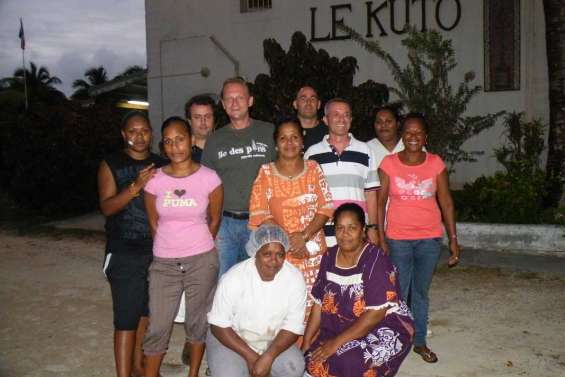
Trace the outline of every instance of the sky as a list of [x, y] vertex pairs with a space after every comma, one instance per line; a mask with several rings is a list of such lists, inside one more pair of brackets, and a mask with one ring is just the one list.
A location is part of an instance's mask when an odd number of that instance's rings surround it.
[[145, 0], [0, 0], [0, 78], [12, 76], [15, 70], [22, 66], [22, 53], [18, 36], [19, 30], [19, 17], [23, 19], [26, 43], [25, 56], [27, 65], [31, 60], [38, 66], [45, 66], [51, 74], [60, 78], [64, 82], [56, 88], [69, 95], [73, 92], [72, 82], [77, 79], [82, 79], [85, 71], [90, 67], [105, 66], [110, 78], [132, 65], [146, 66]]

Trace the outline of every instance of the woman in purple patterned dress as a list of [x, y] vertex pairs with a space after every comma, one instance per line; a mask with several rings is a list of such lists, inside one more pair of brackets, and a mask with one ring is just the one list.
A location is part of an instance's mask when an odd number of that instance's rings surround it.
[[317, 377], [359, 377], [394, 376], [410, 349], [413, 341], [414, 328], [411, 315], [405, 303], [400, 300], [396, 269], [381, 249], [365, 241], [365, 216], [361, 207], [352, 203], [342, 204], [335, 212], [334, 220], [337, 245], [331, 249], [323, 256], [319, 273], [311, 293], [315, 302], [306, 328], [302, 350], [306, 352], [306, 376]]

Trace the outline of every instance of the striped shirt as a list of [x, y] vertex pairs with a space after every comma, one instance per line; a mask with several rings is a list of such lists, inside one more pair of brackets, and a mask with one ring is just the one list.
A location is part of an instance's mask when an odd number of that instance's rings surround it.
[[[366, 143], [359, 141], [349, 134], [350, 142], [340, 155], [328, 141], [329, 135], [324, 137], [321, 142], [313, 145], [306, 151], [304, 158], [316, 161], [321, 166], [326, 178], [333, 198], [334, 208], [344, 203], [355, 203], [361, 206], [367, 212], [365, 192], [377, 189], [380, 185], [377, 173], [376, 158], [373, 152]], [[328, 247], [335, 245], [335, 232], [330, 222], [324, 226]]]

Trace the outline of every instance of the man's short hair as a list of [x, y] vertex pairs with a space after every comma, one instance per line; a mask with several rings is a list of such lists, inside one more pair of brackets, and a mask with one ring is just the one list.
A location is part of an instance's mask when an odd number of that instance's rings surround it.
[[329, 108], [332, 104], [337, 103], [343, 103], [347, 104], [350, 110], [352, 110], [351, 105], [348, 101], [344, 99], [339, 97], [335, 97], [326, 102], [325, 106], [324, 107], [324, 115], [327, 116], [328, 114]]
[[251, 91], [248, 84], [244, 78], [240, 76], [236, 76], [236, 77], [229, 78], [224, 81], [222, 87], [221, 93], [220, 94], [220, 98], [224, 99], [223, 98], [224, 90], [227, 85], [232, 84], [238, 84], [244, 86], [248, 92], [251, 97]]
[[186, 101], [185, 108], [185, 117], [190, 120], [190, 110], [193, 105], [210, 106], [213, 112], [215, 107], [215, 103], [214, 101], [210, 96], [206, 95], [197, 95], [190, 98], [187, 103]]
[[297, 91], [295, 97], [295, 99], [298, 99], [298, 96], [301, 91], [306, 88], [308, 88], [312, 89], [318, 98], [319, 101], [319, 96], [317, 91], [312, 85], [306, 84], [304, 85], [302, 85]]

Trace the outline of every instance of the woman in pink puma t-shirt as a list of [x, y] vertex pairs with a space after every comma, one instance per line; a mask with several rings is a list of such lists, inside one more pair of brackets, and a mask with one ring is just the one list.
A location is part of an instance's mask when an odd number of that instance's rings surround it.
[[217, 282], [219, 267], [218, 255], [214, 245], [214, 239], [219, 229], [223, 199], [223, 186], [216, 172], [191, 160], [191, 136], [189, 124], [181, 117], [171, 117], [164, 122], [161, 129], [164, 150], [171, 163], [159, 169], [145, 187], [145, 203], [150, 227], [154, 236], [153, 251], [154, 258], [149, 270], [149, 326], [143, 344], [146, 377], [157, 377], [161, 362], [166, 352], [174, 320], [183, 291], [185, 295], [187, 317], [185, 324], [186, 339], [189, 345], [190, 363], [189, 377], [197, 377], [204, 351], [207, 328], [206, 315], [211, 306]]
[[[448, 264], [451, 268], [459, 262], [459, 247], [457, 241], [453, 202], [449, 190], [447, 170], [440, 156], [424, 151], [427, 136], [425, 119], [421, 114], [411, 113], [406, 115], [402, 123], [402, 140], [406, 149], [402, 151], [384, 158], [379, 168], [381, 186], [378, 205], [378, 220], [380, 245], [390, 256], [399, 271], [399, 280], [402, 299], [410, 303], [415, 325], [414, 352], [420, 354], [424, 361], [432, 363], [437, 361], [437, 355], [426, 346], [426, 339], [429, 301], [428, 292], [434, 270], [440, 255], [440, 248], [443, 235], [442, 216], [449, 239], [449, 247], [451, 254]], [[388, 200], [388, 207], [386, 214], [386, 230], [385, 227], [385, 211]]]

